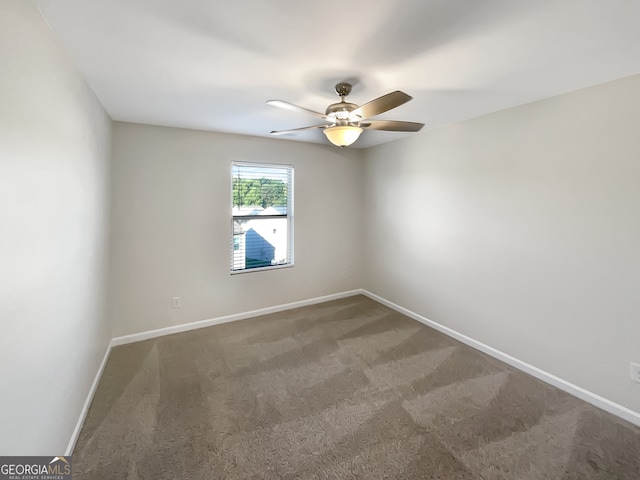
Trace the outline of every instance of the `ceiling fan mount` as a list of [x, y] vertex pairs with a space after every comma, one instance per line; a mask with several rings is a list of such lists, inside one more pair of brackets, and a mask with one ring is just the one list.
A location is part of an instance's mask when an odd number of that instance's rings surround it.
[[326, 124], [316, 125], [281, 131], [272, 131], [271, 134], [276, 135], [294, 134], [302, 130], [321, 129], [333, 145], [342, 147], [350, 145], [356, 141], [364, 129], [406, 132], [417, 132], [423, 127], [423, 123], [388, 120], [368, 120], [372, 117], [397, 107], [409, 101], [413, 98], [402, 91], [395, 91], [377, 98], [361, 106], [344, 100], [351, 93], [352, 85], [346, 82], [341, 82], [335, 85], [335, 90], [340, 98], [340, 102], [330, 104], [323, 113], [315, 111], [281, 100], [270, 100], [266, 102], [274, 106], [294, 111], [303, 112], [321, 118]]
[[349, 95], [352, 89], [352, 85], [349, 83], [345, 82], [341, 82], [335, 85], [336, 94], [337, 93], [339, 97], [345, 97]]

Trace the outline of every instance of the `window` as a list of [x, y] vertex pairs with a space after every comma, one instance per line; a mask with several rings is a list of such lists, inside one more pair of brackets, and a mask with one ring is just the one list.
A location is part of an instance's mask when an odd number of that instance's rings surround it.
[[232, 162], [232, 225], [231, 272], [236, 273], [288, 266], [293, 266], [293, 166], [255, 163]]

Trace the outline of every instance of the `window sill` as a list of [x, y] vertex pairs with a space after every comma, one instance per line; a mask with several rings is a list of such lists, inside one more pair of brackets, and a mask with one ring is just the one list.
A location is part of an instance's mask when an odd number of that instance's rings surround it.
[[290, 268], [294, 266], [293, 262], [288, 264], [275, 265], [269, 266], [252, 268], [240, 270], [230, 271], [231, 275], [241, 274], [266, 271]]

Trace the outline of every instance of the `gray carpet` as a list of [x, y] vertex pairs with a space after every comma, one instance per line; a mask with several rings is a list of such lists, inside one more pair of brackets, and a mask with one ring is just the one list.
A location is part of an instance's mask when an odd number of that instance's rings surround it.
[[74, 479], [103, 479], [404, 479], [623, 479], [640, 479], [640, 429], [470, 348], [360, 295], [304, 308], [117, 347], [112, 352], [73, 455]]

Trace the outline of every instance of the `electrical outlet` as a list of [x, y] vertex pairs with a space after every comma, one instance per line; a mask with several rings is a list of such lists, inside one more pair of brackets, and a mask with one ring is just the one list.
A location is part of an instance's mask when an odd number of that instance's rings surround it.
[[640, 383], [640, 364], [632, 363], [630, 365], [630, 375], [632, 380], [636, 382]]
[[181, 298], [179, 297], [172, 297], [172, 308], [180, 308], [181, 306]]

